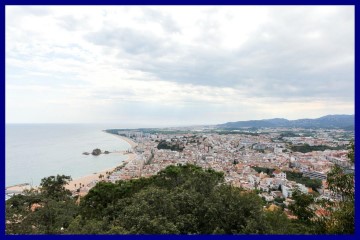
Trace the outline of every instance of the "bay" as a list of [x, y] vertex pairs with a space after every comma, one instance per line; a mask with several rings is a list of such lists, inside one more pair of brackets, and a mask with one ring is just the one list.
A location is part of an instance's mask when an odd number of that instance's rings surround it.
[[73, 179], [106, 169], [122, 164], [120, 163], [128, 157], [118, 153], [102, 154], [98, 156], [88, 155], [83, 155], [82, 152], [91, 152], [94, 148], [99, 148], [103, 151], [107, 150], [111, 152], [128, 150], [130, 146], [127, 142], [116, 136], [101, 131], [112, 126], [81, 124], [6, 124], [6, 138], [5, 147], [6, 155], [5, 159], [6, 181], [6, 186], [10, 186], [23, 183], [29, 183], [34, 186], [38, 186], [42, 178], [52, 175], [61, 174], [70, 175]]

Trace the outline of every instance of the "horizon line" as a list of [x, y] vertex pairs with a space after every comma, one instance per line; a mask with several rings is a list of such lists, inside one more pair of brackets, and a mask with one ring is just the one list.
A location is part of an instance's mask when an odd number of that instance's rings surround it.
[[[210, 126], [217, 125], [229, 122], [248, 121], [259, 121], [264, 120], [279, 119], [283, 119], [291, 121], [293, 120], [308, 119], [316, 119], [327, 116], [338, 116], [340, 115], [355, 116], [355, 113], [351, 114], [329, 114], [314, 118], [311, 118], [307, 117], [294, 119], [289, 119], [282, 117], [265, 118], [259, 119], [238, 120], [234, 121], [225, 121], [222, 123], [211, 124], [207, 123], [195, 123], [187, 125], [180, 124], [172, 124], [165, 126], [165, 124], [161, 127], [181, 127], [202, 126]], [[29, 124], [36, 125], [54, 125], [58, 124], [65, 125], [71, 125], [69, 124], [76, 125], [109, 125], [122, 124], [122, 123], [116, 122], [86, 122], [88, 123], [80, 122], [5, 122], [5, 125], [31, 125]], [[146, 128], [157, 128], [161, 126], [154, 126], [152, 127], [143, 127]], [[129, 123], [123, 123], [124, 125], [133, 124]], [[135, 124], [133, 125], [137, 125], [139, 124]]]

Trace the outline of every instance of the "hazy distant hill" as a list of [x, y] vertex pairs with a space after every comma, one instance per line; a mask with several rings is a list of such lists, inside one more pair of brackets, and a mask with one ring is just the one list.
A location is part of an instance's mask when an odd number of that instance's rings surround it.
[[240, 121], [234, 122], [230, 122], [223, 124], [216, 125], [219, 128], [249, 128], [254, 127], [258, 128], [265, 127], [290, 127], [313, 128], [344, 128], [349, 130], [353, 130], [355, 122], [354, 115], [329, 115], [314, 119], [308, 119], [288, 120], [283, 118], [279, 118], [259, 120]]

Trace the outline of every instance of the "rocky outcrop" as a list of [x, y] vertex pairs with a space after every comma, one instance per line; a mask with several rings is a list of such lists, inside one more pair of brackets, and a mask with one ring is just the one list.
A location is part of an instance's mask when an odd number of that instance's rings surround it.
[[97, 156], [101, 154], [102, 153], [100, 149], [97, 148], [92, 151], [92, 155]]
[[[96, 156], [100, 155], [101, 154], [108, 154], [112, 152], [107, 151], [107, 150], [103, 152], [102, 153], [101, 149], [97, 148], [95, 149], [91, 152], [91, 155]], [[86, 155], [90, 155], [90, 153], [88, 152], [84, 152], [81, 154]]]

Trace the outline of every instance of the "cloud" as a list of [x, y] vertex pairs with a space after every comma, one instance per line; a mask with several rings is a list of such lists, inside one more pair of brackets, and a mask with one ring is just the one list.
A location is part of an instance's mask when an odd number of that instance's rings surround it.
[[[349, 17], [354, 11], [350, 8], [345, 10], [339, 9], [329, 13], [324, 20], [318, 17], [321, 8], [280, 8], [272, 8], [269, 12], [271, 20], [261, 25], [247, 40], [240, 48], [228, 50], [218, 46], [222, 36], [216, 35], [224, 24], [214, 19], [199, 18], [197, 22], [199, 31], [203, 33], [194, 45], [180, 44], [172, 36], [162, 37], [145, 30], [117, 29], [103, 29], [88, 36], [87, 40], [118, 52], [119, 61], [123, 58], [127, 58], [131, 63], [129, 67], [153, 75], [162, 80], [194, 85], [241, 88], [248, 88], [248, 96], [253, 95], [260, 97], [267, 96], [288, 98], [313, 96], [318, 97], [353, 97], [352, 91], [353, 87], [354, 46], [353, 18]], [[162, 16], [148, 9], [144, 12], [151, 12], [150, 16]], [[128, 55], [121, 54], [124, 50]]]
[[136, 19], [142, 23], [145, 23], [149, 21], [158, 23], [166, 32], [171, 33], [180, 33], [181, 29], [176, 22], [171, 16], [170, 14], [167, 14], [153, 8], [146, 7], [142, 8], [143, 14], [143, 16]]
[[163, 42], [161, 39], [151, 35], [151, 32], [142, 32], [134, 31], [130, 29], [126, 28], [113, 28], [109, 29], [87, 35], [86, 38], [89, 42], [99, 45], [111, 48], [115, 48], [119, 51], [124, 51], [130, 55], [147, 54], [151, 53], [153, 57], [164, 48], [161, 44]]
[[[299, 116], [298, 109], [307, 117], [322, 113], [336, 113], [342, 109], [352, 114], [354, 102], [354, 7], [348, 6], [258, 6], [201, 7], [197, 6], [156, 6], [147, 7], [127, 6], [110, 7], [62, 6], [51, 6], [27, 7], [13, 6], [6, 8], [6, 71], [7, 97], [10, 105], [16, 105], [17, 111], [22, 111], [20, 105], [26, 102], [27, 108], [42, 113], [36, 106], [30, 107], [31, 102], [42, 102], [41, 106], [55, 104], [66, 112], [66, 105], [72, 105], [71, 111], [81, 112], [85, 108], [87, 118], [92, 117], [97, 121], [116, 119], [125, 114], [137, 111], [138, 118], [160, 119], [165, 118], [190, 120], [193, 111], [199, 113], [193, 122], [215, 122], [259, 118]], [[66, 121], [81, 121], [81, 114], [68, 112]], [[38, 86], [43, 86], [51, 95], [42, 96], [38, 94]], [[10, 112], [6, 114], [19, 120], [19, 116]], [[107, 117], [101, 118], [99, 113], [107, 113]]]
[[89, 26], [88, 23], [87, 17], [81, 17], [74, 15], [66, 15], [64, 16], [58, 17], [57, 20], [59, 25], [69, 31], [74, 31], [90, 28], [90, 24]]

